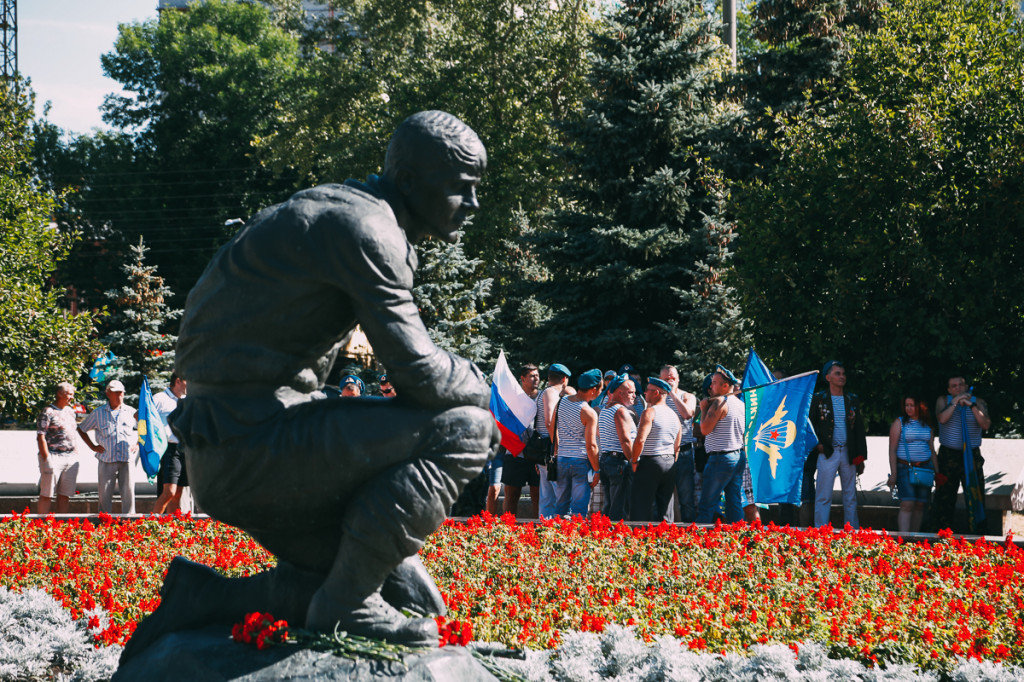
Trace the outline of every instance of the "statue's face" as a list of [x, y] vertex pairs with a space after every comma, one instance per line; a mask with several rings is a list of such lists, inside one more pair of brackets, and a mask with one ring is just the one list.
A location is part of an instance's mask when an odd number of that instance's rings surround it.
[[456, 240], [458, 231], [479, 206], [475, 190], [479, 184], [481, 171], [479, 167], [472, 167], [459, 163], [440, 162], [435, 164], [423, 164], [408, 174], [404, 189], [408, 206], [419, 226], [417, 238], [431, 235], [452, 243]]

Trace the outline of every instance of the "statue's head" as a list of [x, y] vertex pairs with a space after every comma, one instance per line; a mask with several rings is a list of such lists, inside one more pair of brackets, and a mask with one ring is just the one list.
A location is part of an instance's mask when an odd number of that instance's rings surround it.
[[392, 136], [388, 146], [383, 173], [392, 183], [400, 194], [414, 224], [404, 225], [413, 241], [427, 235], [432, 235], [450, 242], [455, 241], [457, 232], [468, 218], [478, 207], [476, 189], [486, 165], [486, 150], [476, 133], [458, 118], [442, 111], [426, 111], [412, 115], [400, 124]]

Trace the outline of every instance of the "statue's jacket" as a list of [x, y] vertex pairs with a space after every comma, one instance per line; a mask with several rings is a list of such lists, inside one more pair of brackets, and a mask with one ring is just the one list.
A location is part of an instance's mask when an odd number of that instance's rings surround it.
[[181, 323], [175, 361], [176, 372], [188, 381], [189, 396], [172, 417], [172, 428], [188, 443], [219, 443], [247, 433], [255, 425], [284, 416], [288, 408], [322, 397], [322, 388], [345, 337], [358, 321], [404, 402], [439, 410], [462, 405], [489, 406], [489, 390], [478, 367], [433, 345], [412, 297], [413, 276], [418, 263], [416, 253], [374, 177], [367, 181], [323, 185], [297, 193], [287, 201], [260, 211], [217, 253], [189, 295]]

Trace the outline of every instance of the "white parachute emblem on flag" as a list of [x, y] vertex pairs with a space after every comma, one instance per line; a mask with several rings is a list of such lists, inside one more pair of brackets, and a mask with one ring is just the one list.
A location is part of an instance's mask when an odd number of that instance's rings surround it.
[[797, 436], [797, 430], [793, 421], [784, 420], [788, 413], [785, 408], [786, 400], [784, 396], [777, 409], [772, 417], [760, 425], [753, 439], [757, 449], [768, 454], [772, 477], [775, 478], [778, 463], [782, 458], [781, 450], [786, 448], [793, 444]]

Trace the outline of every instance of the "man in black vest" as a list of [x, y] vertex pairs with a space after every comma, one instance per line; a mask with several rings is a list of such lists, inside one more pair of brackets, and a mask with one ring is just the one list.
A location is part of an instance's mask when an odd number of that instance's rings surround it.
[[855, 529], [859, 528], [856, 495], [856, 476], [863, 472], [867, 453], [866, 434], [857, 396], [846, 391], [847, 377], [843, 363], [834, 359], [825, 365], [822, 373], [829, 389], [814, 393], [810, 408], [810, 418], [819, 442], [808, 458], [816, 458], [817, 474], [815, 493], [814, 525], [818, 527], [829, 524], [835, 479], [838, 472], [841, 481], [845, 523]]

